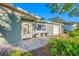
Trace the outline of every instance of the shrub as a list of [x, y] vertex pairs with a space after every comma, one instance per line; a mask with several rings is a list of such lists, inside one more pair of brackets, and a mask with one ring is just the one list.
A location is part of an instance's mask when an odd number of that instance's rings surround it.
[[28, 52], [20, 53], [22, 52], [18, 49], [16, 49], [16, 50], [8, 53], [8, 56], [31, 56], [33, 55], [29, 52]]
[[8, 56], [20, 56], [21, 54], [20, 50], [18, 49], [15, 50], [8, 53]]
[[79, 56], [79, 38], [78, 40], [79, 37], [77, 37], [77, 40], [76, 37], [72, 37], [68, 39], [65, 39], [60, 37], [58, 38], [50, 39], [49, 43], [50, 47], [51, 54], [57, 56], [55, 55], [68, 56]]
[[65, 32], [71, 36], [78, 36], [79, 34], [79, 30], [76, 30], [72, 31], [66, 31], [68, 32]]
[[32, 56], [32, 53], [28, 52], [24, 52], [24, 53], [20, 55], [22, 56]]

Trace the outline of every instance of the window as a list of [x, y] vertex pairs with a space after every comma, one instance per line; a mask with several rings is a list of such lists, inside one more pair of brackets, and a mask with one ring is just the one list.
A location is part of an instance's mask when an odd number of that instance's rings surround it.
[[33, 24], [32, 26], [32, 30], [35, 31], [36, 29], [36, 24]]
[[45, 31], [46, 29], [46, 25], [42, 25], [42, 30]]
[[37, 26], [37, 30], [40, 31], [45, 31], [46, 30], [46, 26], [43, 24], [38, 24]]
[[42, 28], [41, 24], [38, 24], [37, 26], [37, 30], [40, 31]]

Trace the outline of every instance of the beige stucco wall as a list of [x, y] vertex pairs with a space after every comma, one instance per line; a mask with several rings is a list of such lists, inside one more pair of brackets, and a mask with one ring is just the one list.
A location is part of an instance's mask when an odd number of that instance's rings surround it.
[[53, 35], [60, 35], [61, 33], [61, 26], [59, 25], [53, 25]]
[[47, 24], [47, 29], [48, 35], [53, 35], [53, 24]]
[[47, 31], [49, 34], [50, 35], [60, 35], [61, 33], [61, 25], [51, 24], [47, 24]]

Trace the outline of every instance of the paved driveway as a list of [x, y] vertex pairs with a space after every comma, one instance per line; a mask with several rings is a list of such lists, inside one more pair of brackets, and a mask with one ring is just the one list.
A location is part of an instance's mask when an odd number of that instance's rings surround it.
[[44, 46], [47, 44], [48, 44], [48, 39], [50, 38], [46, 37], [41, 37], [43, 38], [35, 38], [23, 40], [23, 41], [15, 45], [18, 47], [22, 48], [24, 52], [25, 51], [30, 51]]

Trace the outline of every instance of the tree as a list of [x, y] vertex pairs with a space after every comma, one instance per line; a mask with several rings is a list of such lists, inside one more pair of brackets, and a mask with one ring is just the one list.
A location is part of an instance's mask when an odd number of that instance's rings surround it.
[[56, 17], [49, 19], [50, 21], [58, 23], [64, 23], [64, 20], [61, 18], [57, 16], [58, 17]]
[[52, 4], [47, 4], [47, 6], [51, 9], [52, 13], [57, 12], [61, 14], [66, 13], [67, 12], [69, 16], [79, 16], [79, 4], [77, 3], [61, 3], [63, 4], [59, 3], [50, 3]]

